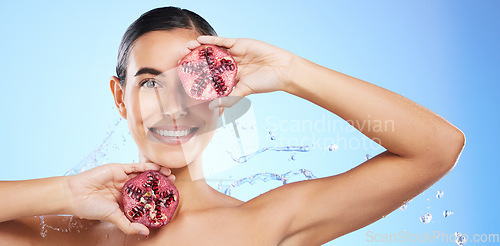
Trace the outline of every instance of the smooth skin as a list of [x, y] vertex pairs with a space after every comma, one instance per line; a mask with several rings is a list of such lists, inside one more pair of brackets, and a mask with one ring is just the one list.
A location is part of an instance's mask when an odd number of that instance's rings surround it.
[[[408, 99], [370, 83], [348, 76], [313, 63], [284, 50], [256, 40], [200, 36], [193, 30], [178, 29], [169, 31], [156, 31], [138, 39], [139, 45], [134, 47], [130, 63], [137, 63], [129, 68], [132, 75], [142, 66], [141, 61], [156, 64], [153, 55], [140, 48], [153, 46], [171, 50], [170, 63], [177, 61], [185, 54], [201, 44], [213, 44], [226, 48], [238, 62], [238, 83], [229, 97], [213, 101], [203, 110], [207, 119], [221, 112], [217, 109], [233, 105], [240, 98], [251, 94], [282, 91], [301, 97], [322, 107], [350, 122], [394, 121], [394, 130], [388, 131], [372, 128], [357, 129], [370, 138], [377, 140], [388, 150], [344, 173], [329, 177], [292, 183], [272, 190], [247, 202], [243, 202], [220, 193], [210, 187], [200, 175], [202, 144], [192, 151], [184, 149], [184, 158], [175, 159], [171, 165], [160, 155], [154, 154], [158, 146], [140, 147], [140, 162], [153, 162], [158, 164], [109, 164], [71, 177], [59, 177], [30, 181], [0, 182], [0, 195], [8, 194], [14, 188], [22, 195], [12, 197], [14, 202], [0, 202], [0, 219], [0, 240], [22, 245], [34, 242], [41, 245], [161, 245], [320, 245], [378, 220], [428, 188], [453, 169], [465, 144], [464, 134], [440, 116]], [[142, 170], [160, 169], [174, 179], [181, 195], [179, 207], [171, 222], [161, 229], [149, 230], [136, 224], [126, 222], [118, 209], [119, 191], [126, 180]], [[50, 232], [43, 241], [40, 236], [39, 220], [29, 216], [60, 213], [72, 214], [84, 219], [86, 231], [65, 233]], [[111, 88], [118, 108], [128, 121], [137, 120], [132, 113], [127, 113], [127, 89], [136, 83], [129, 81], [124, 91], [116, 78], [111, 78]], [[182, 106], [182, 100], [173, 101], [171, 109]], [[172, 64], [157, 69], [166, 72]], [[208, 137], [199, 137], [198, 142], [206, 141]], [[55, 216], [52, 223], [63, 220]], [[26, 202], [24, 197], [37, 198]], [[148, 238], [136, 234], [149, 234]], [[208, 120], [203, 124], [210, 125], [212, 121]]]

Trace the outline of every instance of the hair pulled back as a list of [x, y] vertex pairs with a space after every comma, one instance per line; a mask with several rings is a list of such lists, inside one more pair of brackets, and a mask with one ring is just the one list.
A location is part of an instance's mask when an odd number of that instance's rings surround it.
[[129, 53], [135, 41], [144, 34], [152, 31], [171, 30], [178, 28], [195, 30], [203, 35], [217, 36], [217, 34], [210, 24], [204, 19], [194, 12], [176, 7], [161, 7], [149, 11], [143, 14], [128, 27], [122, 38], [119, 48], [118, 59], [116, 69], [117, 76], [120, 80], [120, 85], [124, 88], [126, 77], [127, 66], [129, 57]]

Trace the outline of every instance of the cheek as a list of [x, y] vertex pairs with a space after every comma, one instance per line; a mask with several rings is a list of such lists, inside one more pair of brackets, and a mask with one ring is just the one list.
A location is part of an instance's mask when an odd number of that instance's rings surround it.
[[148, 130], [147, 127], [149, 127], [160, 120], [161, 120], [161, 114], [159, 106], [154, 93], [147, 92], [141, 91], [135, 91], [129, 95], [130, 100], [128, 100], [128, 105], [127, 109], [128, 121], [131, 121], [133, 129], [140, 135], [145, 135]]
[[200, 117], [204, 119], [205, 123], [205, 127], [211, 129], [215, 129], [215, 128], [217, 125], [218, 120], [219, 116], [219, 109], [211, 110], [207, 107], [206, 109], [200, 110], [199, 110], [196, 112], [199, 116]]

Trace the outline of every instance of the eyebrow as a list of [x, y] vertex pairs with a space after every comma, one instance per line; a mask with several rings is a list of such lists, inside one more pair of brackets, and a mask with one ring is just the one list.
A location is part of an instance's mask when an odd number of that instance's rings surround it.
[[142, 74], [149, 74], [157, 76], [162, 74], [162, 72], [156, 69], [148, 67], [144, 67], [139, 70], [138, 71], [135, 75], [136, 76], [138, 76]]

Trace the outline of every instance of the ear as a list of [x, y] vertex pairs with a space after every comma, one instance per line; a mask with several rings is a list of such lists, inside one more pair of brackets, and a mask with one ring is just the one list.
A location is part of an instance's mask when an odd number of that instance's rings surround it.
[[110, 79], [110, 88], [112, 92], [114, 98], [115, 104], [117, 107], [121, 116], [125, 119], [127, 119], [127, 115], [126, 108], [124, 100], [125, 93], [121, 86], [120, 81], [116, 76], [112, 76]]

